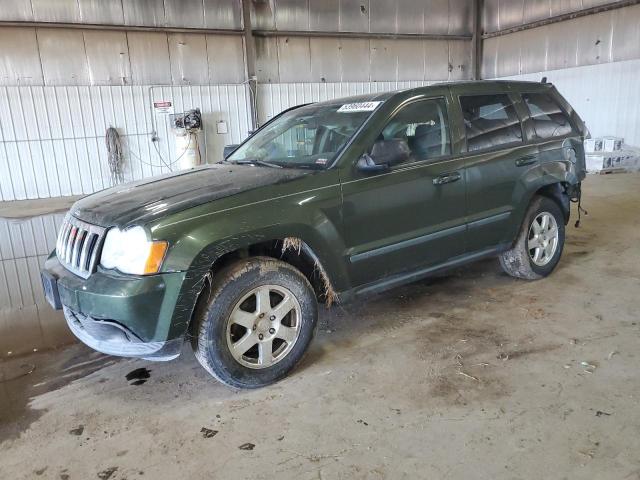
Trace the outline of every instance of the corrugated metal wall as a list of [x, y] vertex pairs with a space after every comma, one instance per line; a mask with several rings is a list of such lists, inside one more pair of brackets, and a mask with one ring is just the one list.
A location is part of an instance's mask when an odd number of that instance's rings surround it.
[[238, 36], [191, 33], [136, 32], [29, 27], [0, 27], [0, 85], [126, 85], [173, 84], [178, 85], [240, 83], [246, 80], [242, 37]]
[[388, 81], [426, 80], [457, 80], [470, 78], [471, 49], [469, 41], [459, 40], [380, 39], [327, 38], [278, 37], [257, 39], [257, 57], [258, 79], [261, 83], [320, 82]]
[[242, 28], [241, 11], [241, 0], [13, 0], [4, 2], [0, 14], [0, 20], [96, 24], [134, 26], [202, 28], [217, 29], [238, 29]]
[[[592, 15], [493, 38], [486, 39], [483, 43], [483, 55], [482, 74], [483, 78], [491, 78], [589, 65], [607, 63], [640, 58], [640, 5], [617, 9]], [[486, 2], [485, 17], [489, 23], [485, 28], [488, 32], [523, 22], [522, 5], [547, 4], [547, 2], [520, 2]], [[586, 8], [596, 3], [608, 3], [582, 0], [575, 2], [574, 9], [582, 5]], [[549, 13], [545, 6], [542, 11]], [[516, 8], [513, 4], [518, 4], [521, 8]]]
[[[50, 86], [0, 87], [0, 199], [4, 201], [32, 198], [43, 198], [91, 193], [110, 186], [110, 175], [104, 138], [106, 128], [112, 126], [118, 129], [124, 142], [125, 180], [130, 181], [169, 171], [176, 157], [174, 136], [169, 129], [167, 115], [155, 115], [152, 106], [153, 101], [172, 101], [176, 113], [197, 107], [202, 110], [205, 129], [199, 135], [203, 155], [210, 161], [221, 160], [224, 145], [238, 142], [246, 138], [250, 125], [249, 88], [245, 85], [217, 85], [175, 86]], [[227, 122], [228, 134], [218, 134], [215, 127], [218, 121]]]
[[585, 66], [507, 77], [506, 78], [517, 80], [539, 81], [542, 75], [547, 76], [549, 81], [554, 83], [561, 92], [586, 122], [593, 136], [597, 137], [610, 135], [623, 137], [628, 144], [640, 147], [640, 59], [620, 62]]
[[63, 316], [58, 312], [53, 312], [44, 299], [39, 273], [41, 266], [49, 253], [54, 248], [58, 227], [62, 220], [63, 215], [49, 215], [25, 220], [0, 220], [0, 357], [30, 352], [36, 349], [52, 348], [70, 342], [72, 337], [65, 327]]
[[604, 5], [615, 3], [618, 0], [484, 0], [483, 15], [483, 26], [485, 32], [494, 32], [557, 16]]

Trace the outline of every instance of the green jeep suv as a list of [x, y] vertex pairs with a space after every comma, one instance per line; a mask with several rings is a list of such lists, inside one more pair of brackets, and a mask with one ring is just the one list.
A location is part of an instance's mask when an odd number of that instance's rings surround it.
[[48, 257], [41, 275], [46, 294], [53, 307], [63, 309], [70, 329], [84, 344], [107, 354], [168, 361], [180, 355], [184, 341], [189, 340], [201, 365], [222, 383], [241, 388], [261, 387], [280, 379], [292, 369], [307, 350], [317, 325], [318, 303], [344, 302], [397, 286], [486, 257], [497, 256], [504, 271], [515, 277], [534, 280], [550, 274], [561, 258], [571, 201], [578, 201], [585, 170], [583, 142], [587, 133], [584, 123], [551, 83], [489, 82], [442, 84], [388, 93], [378, 93], [293, 107], [269, 121], [219, 163], [119, 186], [82, 198], [72, 207], [61, 227], [55, 251]]

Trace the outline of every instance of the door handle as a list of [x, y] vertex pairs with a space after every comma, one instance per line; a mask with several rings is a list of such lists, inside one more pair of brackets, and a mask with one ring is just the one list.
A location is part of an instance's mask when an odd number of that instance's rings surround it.
[[433, 179], [433, 185], [442, 185], [455, 182], [461, 179], [461, 174], [458, 172], [449, 172], [451, 173], [446, 173], [439, 176]]
[[520, 167], [521, 166], [525, 166], [533, 164], [537, 162], [537, 156], [535, 155], [526, 155], [522, 157], [521, 157], [516, 160], [516, 166]]

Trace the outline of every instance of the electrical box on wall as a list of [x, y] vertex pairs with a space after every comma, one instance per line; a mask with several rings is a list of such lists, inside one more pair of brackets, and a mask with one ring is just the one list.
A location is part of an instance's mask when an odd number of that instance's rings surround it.
[[217, 134], [227, 134], [228, 132], [228, 126], [225, 120], [220, 120], [216, 122], [216, 130]]

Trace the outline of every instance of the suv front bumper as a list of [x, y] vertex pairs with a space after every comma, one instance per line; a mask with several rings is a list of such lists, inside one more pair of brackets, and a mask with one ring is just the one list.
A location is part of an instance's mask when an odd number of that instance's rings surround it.
[[110, 355], [145, 358], [151, 360], [169, 360], [177, 357], [180, 353], [190, 314], [180, 305], [181, 293], [185, 278], [184, 272], [167, 273], [148, 276], [133, 276], [98, 270], [85, 280], [62, 267], [54, 253], [46, 261], [42, 272], [43, 284], [47, 298], [54, 308], [62, 308], [69, 328], [76, 337], [91, 348]]

